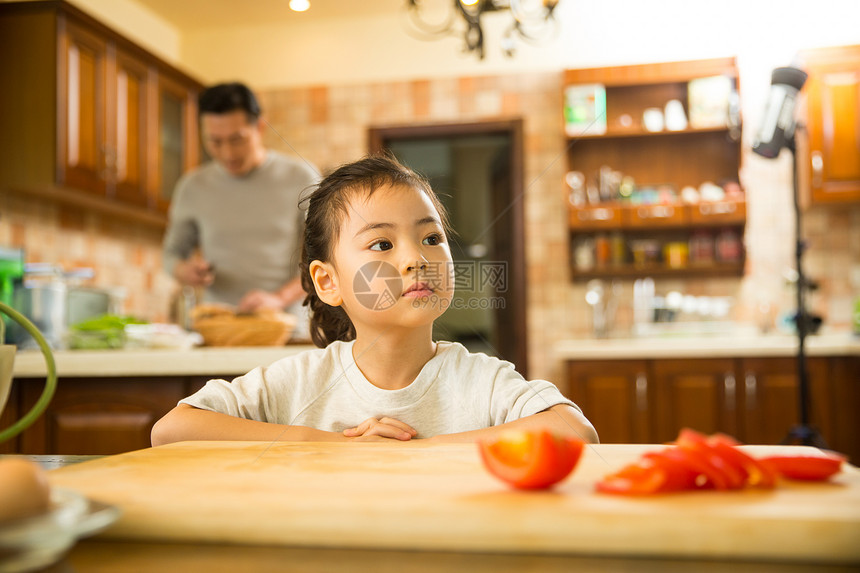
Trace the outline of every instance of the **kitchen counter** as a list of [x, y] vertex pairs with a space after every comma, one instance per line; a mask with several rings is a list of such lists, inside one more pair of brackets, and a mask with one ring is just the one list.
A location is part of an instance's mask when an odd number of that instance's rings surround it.
[[[725, 335], [703, 336], [662, 336], [643, 338], [573, 339], [559, 341], [554, 348], [555, 357], [560, 360], [606, 360], [643, 359], [710, 358], [782, 357], [796, 356], [798, 341], [795, 336], [774, 334], [757, 336], [752, 335], [731, 336]], [[860, 356], [860, 338], [847, 332], [815, 335], [807, 337], [805, 347], [807, 356]]]
[[[422, 439], [406, 443], [182, 442], [74, 464], [49, 472], [50, 483], [122, 509], [120, 518], [94, 541], [119, 543], [253, 546], [318, 548], [320, 553], [374, 550], [448, 552], [450, 556], [473, 553], [570, 557], [600, 556], [631, 559], [674, 559], [748, 561], [809, 564], [856, 565], [860, 560], [856, 539], [860, 531], [860, 470], [845, 463], [843, 471], [826, 484], [783, 482], [773, 491], [698, 492], [638, 500], [595, 494], [594, 482], [662, 445], [599, 444], [587, 447], [573, 475], [548, 492], [513, 491], [484, 470], [475, 444], [435, 444]], [[815, 449], [803, 446], [745, 446], [746, 451], [756, 457], [775, 454], [818, 455]]]
[[[282, 358], [315, 348], [313, 345], [298, 344], [283, 346], [255, 347], [199, 347], [188, 350], [142, 349], [127, 350], [67, 351], [54, 351], [58, 377], [154, 376], [199, 375], [241, 375], [256, 367], [270, 364]], [[39, 377], [47, 376], [43, 354], [37, 350], [27, 350], [16, 353], [13, 375], [18, 378]]]
[[[230, 374], [241, 375], [258, 366], [267, 365], [281, 358], [316, 348], [312, 345], [299, 344], [280, 347], [200, 347], [189, 350], [146, 350], [54, 351], [59, 377], [152, 376]], [[713, 336], [588, 339], [571, 339], [559, 341], [554, 347], [556, 359], [563, 360], [640, 359], [771, 357], [791, 357], [797, 353], [797, 338], [789, 335], [743, 336]], [[832, 333], [807, 337], [806, 346], [808, 356], [860, 356], [860, 338], [849, 333]], [[20, 378], [46, 376], [44, 357], [38, 350], [18, 351], [15, 361], [13, 375]]]

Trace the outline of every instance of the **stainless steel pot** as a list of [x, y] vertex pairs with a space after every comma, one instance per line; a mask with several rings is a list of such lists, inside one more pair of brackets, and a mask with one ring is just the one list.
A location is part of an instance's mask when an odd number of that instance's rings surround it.
[[[62, 348], [67, 326], [67, 287], [64, 281], [58, 279], [33, 282], [25, 282], [17, 286], [13, 294], [12, 307], [29, 319], [42, 333], [50, 347], [54, 349]], [[12, 344], [17, 345], [21, 349], [33, 349], [38, 348], [38, 344], [21, 325], [10, 325], [9, 333]]]

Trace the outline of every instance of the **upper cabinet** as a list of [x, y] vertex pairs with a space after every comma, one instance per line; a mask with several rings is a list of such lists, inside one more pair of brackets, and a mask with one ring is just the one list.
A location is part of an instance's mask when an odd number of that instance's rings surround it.
[[741, 276], [744, 268], [743, 234], [746, 220], [745, 196], [739, 184], [740, 150], [740, 120], [737, 67], [733, 58], [573, 70], [564, 73], [564, 119], [567, 138], [568, 188], [574, 280], [609, 277], [718, 275]]
[[802, 51], [800, 55], [802, 68], [810, 75], [803, 90], [806, 95], [806, 113], [805, 122], [808, 133], [808, 149], [803, 159], [808, 176], [811, 203], [815, 204], [860, 202], [860, 45]]
[[180, 175], [200, 160], [196, 116], [196, 99], [202, 85], [64, 2], [26, 2], [0, 4], [0, 46], [5, 57], [0, 78], [9, 89], [5, 93], [8, 103], [0, 108], [0, 126], [4, 135], [1, 151], [8, 160], [0, 164], [0, 187], [162, 226], [172, 190]]

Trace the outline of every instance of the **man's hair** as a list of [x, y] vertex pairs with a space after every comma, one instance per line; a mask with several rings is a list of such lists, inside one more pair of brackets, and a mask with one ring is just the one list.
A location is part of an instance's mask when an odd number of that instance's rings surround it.
[[258, 102], [253, 92], [242, 83], [234, 82], [214, 85], [204, 90], [198, 98], [198, 115], [206, 113], [223, 114], [238, 110], [245, 111], [249, 122], [255, 122], [261, 116], [261, 110]]

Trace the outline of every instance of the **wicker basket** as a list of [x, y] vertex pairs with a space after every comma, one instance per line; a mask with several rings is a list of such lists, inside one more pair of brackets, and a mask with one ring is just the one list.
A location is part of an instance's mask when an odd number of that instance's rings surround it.
[[237, 315], [227, 308], [210, 305], [200, 306], [192, 314], [194, 331], [200, 332], [206, 346], [273, 346], [284, 345], [289, 339], [296, 326], [296, 317], [286, 313], [274, 311], [261, 311], [247, 315]]

